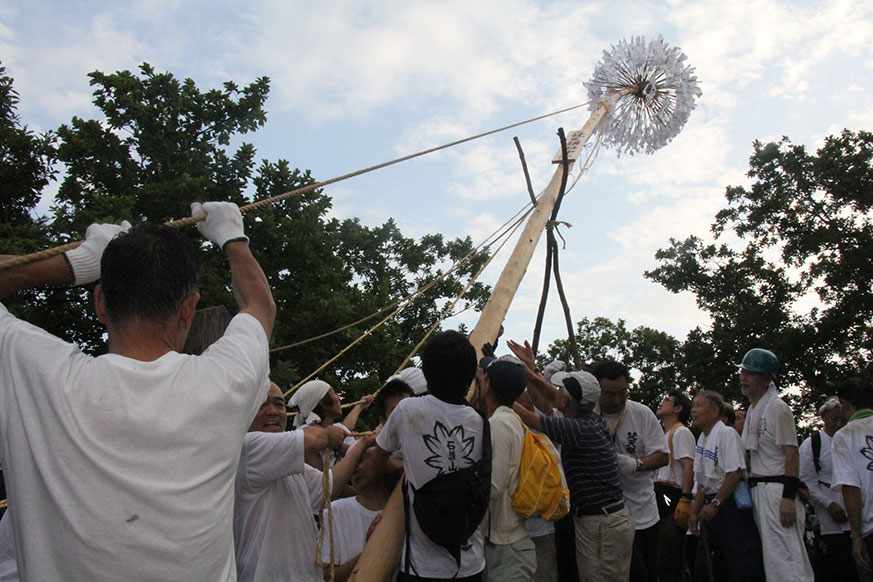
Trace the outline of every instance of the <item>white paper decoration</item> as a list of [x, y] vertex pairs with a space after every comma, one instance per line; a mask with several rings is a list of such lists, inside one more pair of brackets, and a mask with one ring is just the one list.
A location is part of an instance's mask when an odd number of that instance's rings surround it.
[[680, 132], [696, 104], [694, 99], [701, 95], [693, 68], [685, 63], [686, 57], [677, 47], [670, 47], [660, 36], [647, 44], [644, 37], [634, 37], [629, 41], [621, 41], [603, 53], [603, 58], [596, 66], [592, 80], [584, 84], [588, 91], [592, 111], [604, 99], [616, 92], [624, 90], [629, 92], [620, 98], [612, 111], [605, 120], [604, 143], [623, 153], [652, 153], [667, 144]]

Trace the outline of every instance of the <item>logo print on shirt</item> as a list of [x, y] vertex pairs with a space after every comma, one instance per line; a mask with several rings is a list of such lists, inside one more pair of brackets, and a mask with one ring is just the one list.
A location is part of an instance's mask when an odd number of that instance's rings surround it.
[[873, 471], [873, 435], [866, 435], [866, 441], [867, 447], [863, 448], [859, 451], [863, 456], [872, 461], [867, 464], [866, 470]]
[[636, 454], [638, 435], [636, 432], [628, 432], [627, 434], [625, 450], [628, 455], [632, 455]]
[[[426, 434], [422, 436], [425, 446], [433, 455], [424, 460], [425, 464], [437, 470], [439, 474], [455, 471], [463, 466], [472, 464], [476, 461], [470, 457], [476, 437], [465, 437], [465, 431], [462, 425], [454, 427], [450, 430], [438, 420], [434, 425], [433, 434]], [[465, 462], [460, 463], [461, 459]]]

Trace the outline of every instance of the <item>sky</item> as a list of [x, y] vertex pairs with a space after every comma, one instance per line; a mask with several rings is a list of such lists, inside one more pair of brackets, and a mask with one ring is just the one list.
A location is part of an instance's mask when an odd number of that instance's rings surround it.
[[[160, 0], [120, 2], [0, 0], [0, 60], [16, 83], [21, 121], [36, 131], [53, 129], [75, 117], [97, 118], [87, 73], [137, 69], [142, 62], [194, 81], [204, 91], [231, 79], [242, 86], [264, 75], [271, 79], [267, 126], [243, 139], [256, 147], [259, 159], [286, 159], [320, 181], [587, 101], [585, 87], [603, 51], [631, 36], [658, 37], [685, 52], [703, 93], [683, 130], [670, 144], [652, 155], [619, 156], [605, 147], [562, 204], [561, 272], [574, 320], [601, 316], [624, 319], [629, 330], [644, 324], [683, 339], [689, 330], [710, 323], [690, 294], [672, 294], [642, 275], [658, 265], [653, 255], [671, 240], [696, 235], [709, 240], [714, 214], [725, 205], [725, 187], [750, 184], [746, 174], [753, 142], [788, 138], [815, 150], [829, 134], [873, 128], [873, 3], [852, 1], [570, 1], [516, 0], [436, 1]], [[582, 108], [327, 187], [335, 216], [377, 225], [393, 217], [406, 237], [434, 233], [483, 241], [528, 201], [528, 196], [513, 138], [520, 138], [535, 190], [543, 190], [552, 176], [558, 129], [581, 129], [589, 114]], [[545, 250], [541, 243], [507, 316], [505, 337], [521, 340], [531, 337], [541, 289]], [[563, 315], [553, 289], [540, 346], [566, 335]], [[495, 259], [482, 281], [493, 285], [507, 259], [508, 248]], [[467, 312], [446, 324], [475, 326], [476, 314]], [[40, 207], [46, 208], [53, 194], [50, 186]]]

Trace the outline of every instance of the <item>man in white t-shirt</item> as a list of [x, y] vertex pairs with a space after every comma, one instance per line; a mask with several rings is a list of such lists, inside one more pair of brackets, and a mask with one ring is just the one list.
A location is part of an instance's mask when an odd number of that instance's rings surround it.
[[[238, 578], [240, 582], [264, 582], [278, 580], [296, 580], [315, 582], [323, 581], [323, 573], [316, 563], [318, 534], [314, 516], [320, 511], [324, 492], [323, 473], [305, 463], [306, 452], [340, 448], [346, 433], [337, 425], [324, 428], [314, 425], [288, 432], [286, 428], [287, 416], [282, 392], [275, 383], [271, 383], [268, 396], [259, 409], [244, 438], [235, 484], [235, 499], [233, 529], [236, 551]], [[328, 481], [331, 497], [337, 497], [349, 479], [366, 447], [373, 443], [373, 437], [364, 437], [350, 449], [340, 462], [329, 470]]]
[[735, 501], [734, 493], [743, 476], [745, 465], [745, 454], [738, 433], [719, 420], [723, 413], [724, 401], [718, 393], [711, 391], [702, 391], [694, 399], [692, 409], [693, 424], [701, 430], [697, 443], [694, 464], [696, 491], [689, 522], [690, 529], [699, 539], [695, 555], [694, 580], [729, 580], [737, 582], [764, 582], [765, 578], [760, 538], [750, 508], [740, 509]]
[[400, 400], [376, 440], [377, 446], [372, 462], [378, 467], [384, 467], [392, 451], [402, 451], [409, 496], [408, 533], [409, 546], [402, 554], [398, 580], [451, 579], [467, 582], [479, 581], [485, 564], [482, 533], [476, 530], [461, 548], [460, 567], [447, 549], [435, 543], [424, 533], [413, 509], [415, 491], [438, 475], [469, 466], [483, 458], [483, 418], [466, 403], [465, 395], [477, 371], [476, 353], [466, 336], [454, 331], [446, 331], [435, 335], [428, 341], [421, 355], [423, 372], [426, 377], [429, 395]]
[[837, 393], [842, 403], [844, 415], [848, 417], [848, 423], [834, 435], [832, 446], [833, 474], [833, 487], [841, 489], [849, 522], [852, 541], [852, 552], [861, 580], [868, 582], [873, 579], [873, 514], [873, 450], [873, 386], [868, 382], [855, 377], [842, 383], [838, 388]]
[[659, 516], [654, 489], [654, 471], [668, 463], [668, 448], [663, 430], [654, 413], [644, 405], [627, 399], [630, 379], [627, 367], [618, 362], [606, 360], [597, 363], [591, 372], [600, 383], [601, 391], [598, 407], [610, 430], [618, 459], [621, 484], [624, 500], [634, 520], [635, 530], [630, 576], [631, 582], [656, 582], [658, 577], [657, 553]]
[[797, 497], [799, 462], [796, 425], [790, 408], [779, 396], [774, 380], [778, 371], [778, 360], [772, 352], [758, 347], [748, 351], [739, 365], [741, 389], [750, 402], [741, 440], [748, 453], [749, 484], [752, 489], [755, 519], [760, 533], [764, 556], [765, 573], [769, 582], [787, 581], [813, 581], [813, 574], [804, 543], [805, 510]]
[[689, 582], [690, 572], [686, 560], [685, 541], [691, 507], [695, 445], [694, 437], [686, 425], [691, 416], [691, 400], [679, 390], [671, 390], [663, 399], [656, 412], [667, 437], [669, 463], [655, 471], [655, 490], [659, 513], [658, 568], [660, 582]]
[[816, 568], [816, 579], [820, 582], [853, 582], [857, 580], [857, 573], [852, 558], [848, 521], [840, 493], [831, 488], [833, 477], [831, 447], [833, 436], [845, 423], [839, 398], [831, 397], [819, 409], [819, 415], [823, 423], [823, 428], [804, 440], [799, 449], [799, 477], [809, 490], [809, 500], [814, 508], [819, 525], [817, 536], [821, 550]]
[[223, 336], [198, 356], [180, 354], [198, 302], [196, 255], [187, 235], [166, 226], [143, 226], [118, 235], [122, 227], [92, 224], [82, 245], [66, 254], [0, 271], [0, 297], [21, 289], [50, 284], [85, 284], [103, 278], [94, 290], [96, 315], [107, 328], [109, 353], [95, 358], [0, 309], [0, 428], [4, 436], [0, 456], [11, 504], [8, 512], [21, 578], [35, 580], [85, 579], [90, 580], [232, 580], [235, 574], [232, 532], [233, 482], [243, 436], [268, 387], [268, 341], [276, 311], [265, 276], [250, 251], [238, 207], [229, 203], [194, 203], [193, 214], [207, 214], [197, 229], [225, 252], [230, 264], [233, 290], [240, 312], [229, 324]]
[[[350, 482], [357, 492], [356, 496], [340, 499], [333, 503], [331, 509], [332, 519], [325, 508], [321, 515], [321, 522], [325, 533], [321, 550], [321, 561], [326, 564], [331, 564], [331, 541], [333, 544], [334, 582], [344, 582], [351, 574], [365, 546], [368, 536], [382, 512], [397, 481], [398, 474], [386, 474], [376, 470], [373, 464], [368, 462], [374, 449], [370, 448], [363, 453], [360, 461], [352, 475]], [[332, 521], [332, 527], [328, 528], [327, 524]], [[326, 565], [325, 574], [330, 570]]]

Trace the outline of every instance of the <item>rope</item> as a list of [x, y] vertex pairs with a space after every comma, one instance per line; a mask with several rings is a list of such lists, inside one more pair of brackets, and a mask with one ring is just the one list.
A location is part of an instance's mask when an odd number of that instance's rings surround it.
[[336, 334], [367, 321], [392, 308], [402, 303], [407, 303], [456, 271], [464, 264], [488, 249], [498, 240], [506, 234], [500, 232], [506, 228], [521, 215], [526, 212], [527, 206], [524, 206], [481, 243], [472, 249], [468, 254], [457, 261], [447, 272], [433, 280], [406, 297], [402, 298], [355, 322], [348, 324], [329, 332], [294, 343], [271, 349], [270, 353], [282, 351], [310, 343]]
[[[328, 581], [333, 582], [335, 578], [335, 566], [334, 562], [335, 554], [335, 545], [333, 525], [332, 504], [330, 486], [330, 467], [328, 462], [324, 462], [322, 472], [322, 498], [320, 506], [320, 514], [322, 521], [319, 531], [319, 535], [315, 559], [316, 565], [322, 568], [327, 567], [329, 576]], [[327, 564], [321, 560], [321, 554], [323, 546], [326, 527], [330, 529], [329, 563]], [[325, 507], [327, 508], [327, 526], [323, 520]]]
[[[586, 102], [492, 130], [471, 136], [442, 145], [424, 150], [336, 177], [320, 182], [315, 183], [239, 207], [242, 213], [294, 196], [309, 192], [322, 187], [432, 153], [537, 121], [587, 106], [591, 102]], [[79, 246], [82, 241], [76, 241], [60, 246], [30, 254], [12, 258], [0, 263], [0, 271], [10, 268], [50, 258]], [[194, 224], [205, 219], [205, 214], [197, 217], [191, 217], [165, 222], [165, 226], [178, 227]]]
[[[443, 310], [443, 314], [407, 356], [395, 372], [395, 374], [400, 372], [439, 326], [442, 321], [448, 317], [454, 307], [469, 289], [476, 281], [481, 274], [490, 264], [496, 256], [522, 224], [527, 215], [534, 209], [530, 207], [521, 215], [521, 211], [516, 213], [514, 224], [504, 233], [499, 236], [504, 239], [495, 252], [468, 282], [464, 289], [455, 297], [454, 301]], [[364, 402], [365, 398], [355, 402], [343, 404], [341, 408], [348, 408]], [[372, 396], [376, 396], [387, 384], [386, 381]], [[288, 417], [295, 416], [298, 412], [287, 412]], [[299, 387], [299, 385], [289, 390], [289, 393]], [[350, 435], [354, 436], [360, 433], [353, 433]], [[504, 223], [502, 227], [509, 223]], [[336, 360], [336, 357], [330, 361]], [[325, 364], [319, 371], [325, 367]]]
[[[401, 301], [402, 305], [399, 306], [387, 316], [355, 339], [338, 353], [314, 371], [302, 379], [283, 394], [286, 399], [301, 386], [329, 366], [349, 350], [392, 318], [408, 303], [425, 292], [429, 288], [458, 268], [461, 262], [454, 265], [447, 273], [437, 278], [418, 290], [407, 298]], [[489, 247], [502, 237], [504, 239], [497, 251], [503, 246], [508, 239], [508, 235], [513, 234], [525, 217], [532, 209], [528, 203], [514, 215], [515, 223], [508, 227], [513, 218], [506, 222], [487, 238], [486, 242], [492, 238], [496, 239], [488, 244], [483, 243], [480, 247]], [[449, 307], [454, 307], [463, 295], [472, 285], [484, 269], [493, 260], [493, 255], [473, 277], [461, 293]], [[437, 321], [437, 325], [444, 319], [449, 316], [447, 311], [444, 311], [444, 315]], [[406, 359], [407, 363], [411, 356]]]

